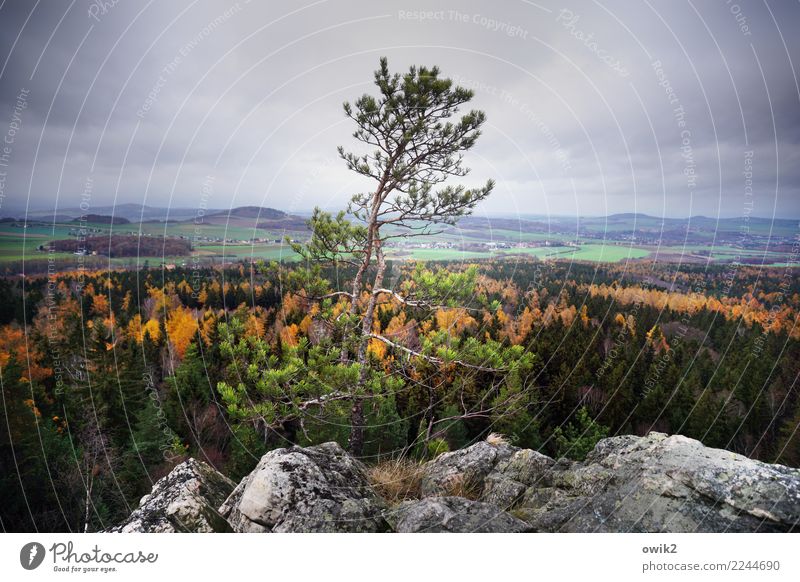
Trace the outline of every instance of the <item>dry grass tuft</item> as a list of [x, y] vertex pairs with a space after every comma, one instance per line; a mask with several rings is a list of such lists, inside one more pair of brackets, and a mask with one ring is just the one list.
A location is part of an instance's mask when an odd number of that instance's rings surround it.
[[486, 441], [489, 444], [495, 446], [506, 445], [510, 444], [510, 443], [507, 437], [499, 433], [492, 433], [487, 436]]
[[466, 474], [461, 473], [454, 475], [447, 480], [442, 487], [441, 496], [453, 496], [465, 498], [471, 500], [479, 500], [483, 491], [483, 487], [480, 480]]
[[406, 500], [419, 499], [421, 494], [422, 466], [417, 462], [406, 459], [393, 459], [378, 463], [368, 468], [368, 479], [377, 493], [391, 504], [396, 504]]

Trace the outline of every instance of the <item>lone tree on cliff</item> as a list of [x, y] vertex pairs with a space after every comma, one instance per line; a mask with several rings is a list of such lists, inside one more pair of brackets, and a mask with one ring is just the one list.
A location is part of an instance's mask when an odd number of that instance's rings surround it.
[[[386, 59], [382, 59], [375, 74], [376, 96], [366, 94], [352, 104], [344, 103], [344, 112], [356, 125], [353, 137], [367, 148], [364, 154], [338, 149], [348, 169], [375, 182], [372, 189], [353, 196], [348, 208], [335, 216], [316, 209], [308, 222], [313, 234], [306, 243], [291, 245], [306, 260], [286, 273], [276, 265], [263, 271], [269, 277], [278, 274], [277, 284], [284, 296], [277, 318], [286, 318], [275, 347], [258, 334], [247, 333], [246, 313], [220, 325], [221, 351], [229, 362], [226, 378], [218, 387], [231, 418], [251, 424], [264, 438], [273, 430], [290, 440], [307, 433], [304, 422], [349, 415], [349, 449], [362, 456], [365, 442], [365, 398], [389, 404], [383, 410], [395, 410], [393, 396], [408, 385], [423, 391], [413, 415], [420, 420], [419, 436], [428, 444], [446, 423], [458, 418], [513, 416], [523, 409], [524, 380], [535, 359], [517, 346], [507, 348], [488, 339], [464, 338], [464, 333], [452, 333], [449, 325], [437, 323], [437, 330], [417, 336], [416, 327], [403, 339], [382, 333], [376, 306], [408, 311], [408, 326], [435, 313], [456, 324], [462, 319], [473, 320], [462, 305], [475, 297], [477, 270], [473, 267], [459, 271], [440, 269], [433, 273], [420, 265], [392, 289], [385, 286], [387, 240], [433, 234], [441, 224], [453, 224], [492, 192], [493, 181], [474, 189], [446, 183], [452, 178], [461, 178], [470, 171], [463, 164], [463, 154], [475, 144], [486, 115], [476, 109], [459, 116], [459, 109], [472, 99], [473, 93], [441, 77], [438, 68], [411, 67], [405, 75], [390, 74]], [[440, 419], [434, 410], [447, 398], [442, 387], [452, 384], [453, 366], [466, 369], [473, 379], [460, 378], [452, 404], [459, 410]], [[322, 273], [321, 265], [347, 265], [353, 279], [341, 290], [334, 290]], [[486, 397], [471, 401], [464, 393], [472, 383], [479, 382]], [[382, 436], [402, 425], [398, 417], [378, 424]], [[299, 317], [303, 322], [287, 323]]]
[[[352, 348], [360, 367], [359, 381], [352, 396], [350, 450], [360, 455], [364, 440], [363, 400], [360, 395], [368, 374], [367, 347], [371, 338], [376, 302], [379, 295], [390, 291], [383, 288], [386, 265], [384, 250], [387, 240], [399, 237], [430, 235], [437, 224], [454, 224], [460, 217], [470, 214], [475, 205], [491, 193], [494, 183], [490, 179], [483, 187], [468, 189], [461, 185], [444, 184], [448, 179], [466, 176], [470, 170], [463, 165], [463, 154], [477, 142], [486, 115], [481, 111], [472, 110], [458, 118], [458, 111], [472, 99], [473, 91], [454, 85], [450, 79], [440, 77], [439, 67], [412, 67], [403, 75], [389, 73], [387, 58], [381, 58], [379, 68], [374, 75], [378, 96], [366, 94], [353, 103], [345, 102], [343, 111], [357, 126], [352, 136], [371, 150], [366, 153], [349, 152], [340, 146], [338, 150], [348, 169], [375, 182], [374, 190], [352, 196], [348, 211], [364, 225], [356, 226], [346, 220], [342, 212], [335, 218], [317, 210], [311, 219], [312, 239], [301, 252], [306, 258], [342, 261], [355, 259], [357, 270], [352, 282], [349, 310], [350, 320], [357, 320], [359, 299], [365, 288], [365, 276], [374, 263], [375, 269], [369, 297], [362, 316], [354, 347], [347, 341], [351, 334], [344, 333], [342, 360], [346, 361]], [[401, 301], [409, 300], [391, 292]]]

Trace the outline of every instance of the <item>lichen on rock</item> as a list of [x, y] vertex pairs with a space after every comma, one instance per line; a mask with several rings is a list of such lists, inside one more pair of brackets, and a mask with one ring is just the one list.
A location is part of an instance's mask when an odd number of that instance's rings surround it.
[[273, 450], [264, 455], [254, 470], [246, 476], [220, 508], [220, 512], [237, 532], [378, 532], [389, 529], [382, 515], [385, 504], [368, 484], [363, 465], [347, 453], [335, 442], [305, 448], [293, 447]]
[[222, 532], [231, 531], [230, 525], [219, 513], [217, 508], [222, 501], [227, 498], [236, 485], [232, 481], [205, 463], [194, 459], [188, 459], [174, 468], [170, 473], [155, 484], [150, 494], [143, 497], [138, 506], [124, 522], [108, 529], [107, 532], [127, 533], [132, 532], [150, 533], [169, 532]]

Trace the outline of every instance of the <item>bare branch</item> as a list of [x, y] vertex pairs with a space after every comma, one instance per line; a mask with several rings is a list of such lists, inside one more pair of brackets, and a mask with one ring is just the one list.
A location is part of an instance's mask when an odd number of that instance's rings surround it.
[[[410, 307], [421, 307], [433, 310], [434, 309], [452, 309], [451, 306], [435, 304], [421, 300], [415, 300], [408, 297], [404, 297], [392, 290], [384, 288], [373, 289], [373, 295], [387, 294], [398, 301]], [[483, 310], [479, 308], [472, 308], [463, 306], [459, 306], [460, 309], [476, 312], [480, 312]]]
[[500, 373], [507, 371], [505, 368], [495, 368], [471, 364], [460, 360], [445, 361], [440, 358], [420, 353], [390, 340], [387, 338], [377, 334], [372, 333], [364, 335], [365, 337], [378, 340], [386, 344], [391, 347], [407, 353], [412, 356], [417, 357], [438, 365], [450, 363], [467, 368], [483, 372]]
[[315, 296], [307, 295], [303, 293], [293, 292], [293, 294], [303, 299], [314, 301], [322, 301], [326, 299], [342, 296], [348, 297], [351, 299], [353, 298], [353, 294], [349, 292], [342, 291], [333, 292], [319, 296]]

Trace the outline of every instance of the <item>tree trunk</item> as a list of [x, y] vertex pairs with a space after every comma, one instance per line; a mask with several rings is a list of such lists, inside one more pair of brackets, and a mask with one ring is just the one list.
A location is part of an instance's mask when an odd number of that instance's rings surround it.
[[[356, 314], [357, 305], [357, 301], [360, 296], [364, 273], [365, 273], [371, 259], [372, 249], [372, 241], [368, 240], [363, 261], [359, 267], [353, 281], [351, 303], [347, 314], [351, 317]], [[346, 364], [349, 355], [348, 342], [348, 337], [349, 331], [347, 323], [343, 331], [342, 346], [340, 357], [340, 363]]]
[[88, 533], [90, 521], [91, 496], [93, 485], [93, 479], [92, 472], [90, 469], [87, 473], [86, 498], [85, 499], [85, 513], [84, 518], [83, 533]]
[[[368, 376], [368, 358], [367, 349], [369, 341], [369, 335], [372, 331], [377, 294], [372, 293], [362, 322], [362, 333], [359, 343], [357, 360], [360, 365], [359, 378], [351, 410], [351, 432], [349, 442], [349, 448], [352, 455], [359, 456], [363, 454], [364, 436], [365, 430], [363, 408], [363, 398], [359, 393], [364, 386]], [[377, 271], [372, 289], [382, 288], [386, 265], [385, 258], [381, 246], [380, 239], [376, 237], [374, 241], [374, 245], [377, 261]]]
[[434, 411], [436, 402], [435, 399], [435, 392], [433, 386], [429, 386], [429, 400], [427, 413], [426, 413], [428, 422], [426, 430], [426, 433], [424, 445], [425, 454], [427, 455], [428, 447], [432, 437], [434, 420]]
[[348, 447], [350, 453], [357, 457], [362, 456], [365, 437], [365, 433], [363, 407], [363, 398], [357, 395], [353, 397], [350, 418], [351, 430], [349, 438]]

